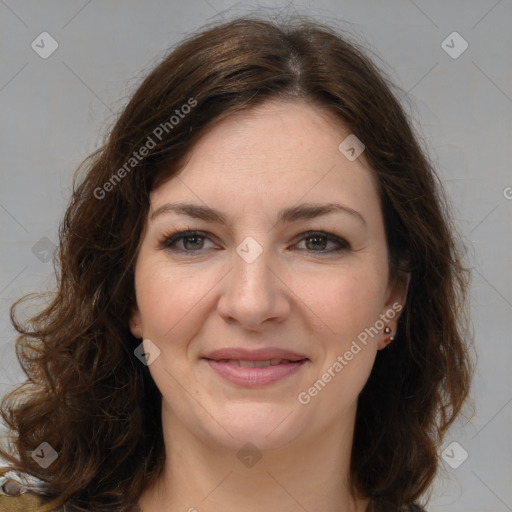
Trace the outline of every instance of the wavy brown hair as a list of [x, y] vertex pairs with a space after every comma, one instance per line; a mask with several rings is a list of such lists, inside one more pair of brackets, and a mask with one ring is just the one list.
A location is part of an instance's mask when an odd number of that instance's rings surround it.
[[[398, 89], [355, 42], [340, 32], [310, 19], [297, 18], [283, 23], [247, 17], [208, 27], [178, 44], [141, 83], [110, 132], [104, 145], [82, 164], [83, 176], [75, 175], [72, 197], [59, 231], [60, 244], [56, 269], [58, 287], [37, 315], [23, 323], [16, 320], [15, 309], [23, 298], [12, 306], [11, 319], [18, 332], [17, 356], [28, 379], [4, 397], [1, 410], [14, 449], [1, 451], [13, 465], [46, 481], [48, 510], [65, 503], [75, 510], [127, 510], [162, 472], [165, 456], [161, 420], [161, 396], [147, 369], [133, 354], [139, 342], [129, 331], [128, 318], [134, 300], [134, 267], [149, 208], [149, 192], [177, 173], [191, 149], [208, 127], [235, 112], [255, 106], [268, 99], [305, 100], [333, 112], [366, 146], [365, 156], [378, 180], [392, 279], [410, 273], [409, 291], [393, 344], [378, 353], [371, 375], [359, 397], [350, 474], [354, 493], [371, 498], [375, 511], [395, 511], [413, 503], [427, 490], [437, 472], [439, 447], [446, 431], [460, 411], [468, 393], [472, 366], [466, 341], [466, 299], [468, 279], [443, 192], [435, 172], [398, 99]], [[60, 454], [53, 464], [43, 470], [29, 455], [44, 440]], [[142, 158], [125, 165], [150, 137], [158, 143]], [[157, 142], [156, 128], [168, 122]], [[169, 121], [180, 110], [179, 122]]]

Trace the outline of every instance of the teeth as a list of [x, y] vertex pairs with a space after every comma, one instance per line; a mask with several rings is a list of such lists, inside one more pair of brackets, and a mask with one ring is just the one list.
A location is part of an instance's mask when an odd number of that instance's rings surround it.
[[283, 362], [288, 362], [287, 360], [277, 359], [268, 360], [260, 361], [238, 360], [231, 359], [233, 360], [220, 360], [220, 362], [224, 362], [234, 366], [247, 367], [247, 368], [262, 367], [266, 367], [280, 364]]

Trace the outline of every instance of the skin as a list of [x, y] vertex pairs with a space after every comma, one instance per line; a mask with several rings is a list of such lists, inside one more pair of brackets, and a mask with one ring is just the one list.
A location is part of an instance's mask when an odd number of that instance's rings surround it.
[[[353, 341], [397, 303], [404, 305], [406, 286], [390, 283], [384, 226], [375, 179], [363, 155], [351, 162], [337, 148], [351, 131], [324, 109], [300, 101], [267, 101], [261, 106], [232, 115], [215, 125], [195, 146], [181, 172], [151, 192], [151, 206], [135, 269], [136, 303], [130, 319], [131, 332], [139, 339], [149, 339], [161, 351], [148, 368], [163, 396], [162, 417], [167, 460], [163, 476], [142, 494], [139, 504], [144, 512], [171, 511], [221, 512], [227, 510], [261, 511], [364, 512], [369, 500], [351, 495], [347, 482], [358, 395], [368, 378], [378, 350], [386, 347], [390, 335], [380, 330], [338, 373], [305, 405], [298, 401], [298, 393], [307, 390], [350, 348]], [[200, 358], [213, 350], [227, 347], [277, 347], [303, 353], [310, 359], [297, 373], [266, 387], [248, 389], [226, 382]], [[319, 217], [277, 225], [277, 212], [300, 203], [324, 203], [338, 202], [358, 212], [364, 218], [338, 211]], [[163, 204], [181, 201], [215, 208], [226, 214], [228, 225], [196, 219], [169, 212], [150, 218]], [[235, 251], [246, 237], [255, 238], [263, 252], [250, 264]], [[177, 252], [159, 245], [171, 233], [190, 229], [206, 232], [204, 238], [181, 239], [174, 244]], [[254, 444], [262, 458], [250, 468], [241, 463], [236, 453], [248, 442]], [[349, 242], [350, 248], [336, 253], [337, 243], [303, 236], [308, 230], [333, 234]], [[398, 314], [385, 323], [395, 333]]]

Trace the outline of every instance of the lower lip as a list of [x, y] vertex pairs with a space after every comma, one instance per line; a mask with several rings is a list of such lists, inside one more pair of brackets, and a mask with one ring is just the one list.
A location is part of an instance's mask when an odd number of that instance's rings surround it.
[[225, 379], [235, 384], [246, 387], [256, 387], [268, 385], [281, 380], [297, 372], [307, 361], [307, 359], [299, 361], [265, 367], [242, 367], [231, 365], [225, 362], [221, 362], [207, 359], [206, 360], [210, 367], [219, 375]]

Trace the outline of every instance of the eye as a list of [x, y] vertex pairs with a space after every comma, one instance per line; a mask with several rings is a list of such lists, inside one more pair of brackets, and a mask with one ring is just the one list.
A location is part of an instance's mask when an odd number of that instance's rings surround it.
[[[158, 244], [161, 249], [169, 250], [174, 252], [191, 253], [199, 253], [204, 247], [205, 240], [211, 240], [206, 232], [191, 230], [187, 230], [170, 234]], [[344, 239], [329, 233], [323, 232], [308, 232], [303, 234], [301, 240], [294, 247], [305, 241], [306, 246], [306, 251], [319, 254], [330, 254], [350, 250], [350, 244]], [[327, 250], [326, 249], [329, 244], [335, 244], [334, 248]]]
[[[317, 253], [324, 254], [337, 253], [342, 251], [346, 251], [350, 249], [350, 244], [345, 240], [329, 233], [321, 232], [310, 232], [303, 234], [300, 244], [303, 240], [306, 245], [306, 250]], [[334, 249], [326, 250], [326, 246], [330, 243], [333, 243], [337, 245]]]
[[[178, 252], [197, 252], [203, 248], [205, 239], [209, 239], [205, 232], [188, 230], [175, 233], [168, 236], [159, 244], [160, 248]], [[177, 246], [181, 242], [181, 248]]]

